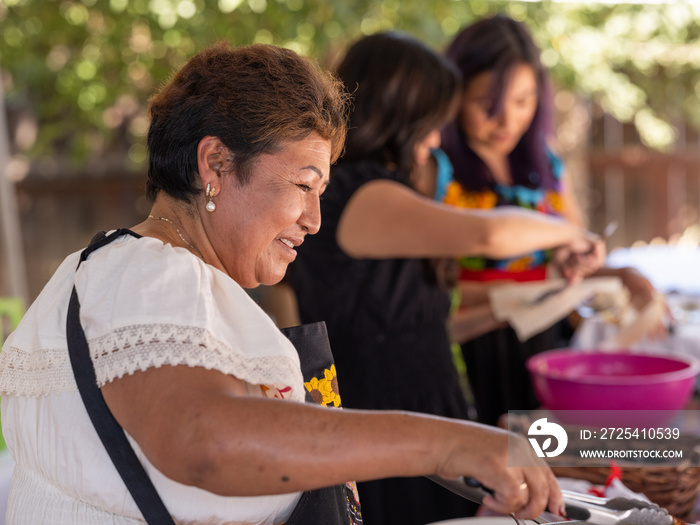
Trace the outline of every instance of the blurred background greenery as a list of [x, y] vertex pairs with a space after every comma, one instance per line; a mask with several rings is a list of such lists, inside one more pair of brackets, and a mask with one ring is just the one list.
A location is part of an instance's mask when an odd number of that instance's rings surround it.
[[633, 122], [645, 144], [662, 150], [671, 147], [676, 135], [674, 124], [681, 113], [695, 126], [700, 126], [700, 45], [700, 6], [679, 3], [657, 5], [457, 0], [233, 0], [0, 0], [0, 63], [11, 132], [14, 180], [29, 172], [29, 160], [67, 161], [79, 166], [90, 159], [126, 163], [132, 169], [141, 170], [146, 157], [143, 138], [147, 128], [146, 102], [150, 94], [195, 51], [220, 38], [239, 44], [262, 42], [287, 46], [331, 66], [347, 43], [363, 35], [392, 28], [408, 32], [441, 49], [462, 26], [491, 13], [504, 12], [528, 24], [543, 50], [542, 57], [558, 85], [586, 95], [620, 121]]
[[[96, 230], [140, 223], [149, 208], [143, 196], [146, 163], [147, 100], [194, 52], [219, 39], [238, 44], [261, 42], [287, 46], [332, 68], [348, 44], [361, 36], [386, 29], [409, 32], [440, 51], [462, 27], [476, 19], [502, 12], [530, 26], [556, 86], [557, 138], [593, 230], [601, 231], [612, 220], [621, 224], [608, 248], [680, 237], [693, 226], [700, 239], [700, 96], [700, 5], [684, 1], [619, 3], [591, 2], [471, 0], [63, 0], [0, 0], [0, 70], [8, 134], [4, 171], [16, 195], [19, 241], [2, 244], [0, 261], [11, 259], [28, 273], [29, 292], [19, 294], [31, 301], [66, 254], [85, 245]], [[7, 289], [17, 277], [0, 277], [0, 297]]]

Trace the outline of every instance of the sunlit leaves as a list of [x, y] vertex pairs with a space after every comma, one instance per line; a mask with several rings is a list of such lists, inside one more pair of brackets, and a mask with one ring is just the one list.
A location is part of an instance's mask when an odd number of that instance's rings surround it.
[[11, 47], [19, 47], [23, 44], [24, 40], [24, 35], [20, 29], [16, 26], [10, 26], [5, 28], [3, 32], [3, 38], [6, 44]]
[[668, 149], [676, 138], [677, 134], [674, 128], [665, 121], [659, 118], [649, 107], [643, 107], [634, 115], [634, 122], [639, 132], [640, 137], [645, 144], [661, 149]]
[[128, 0], [110, 0], [109, 5], [113, 13], [119, 13], [123, 12], [126, 8], [128, 4]]
[[90, 111], [95, 108], [96, 105], [104, 101], [106, 94], [106, 89], [103, 84], [91, 84], [81, 89], [78, 98], [78, 104], [83, 111]]
[[[527, 10], [527, 21], [543, 50], [542, 57], [557, 82], [573, 90], [591, 97], [602, 105], [604, 109], [620, 120], [634, 122], [642, 139], [646, 144], [659, 149], [667, 149], [672, 146], [677, 134], [669, 123], [672, 115], [682, 114], [692, 122], [699, 122], [698, 104], [694, 102], [694, 72], [700, 64], [700, 47], [697, 43], [700, 29], [700, 8], [683, 4], [647, 5], [620, 5], [614, 6], [590, 3], [542, 4], [520, 5]], [[678, 96], [667, 97], [668, 85], [688, 85], [687, 89]]]
[[233, 12], [240, 5], [243, 0], [218, 0], [218, 7], [222, 14], [227, 14]]
[[257, 14], [261, 14], [265, 12], [268, 4], [266, 0], [246, 0], [252, 12]]
[[[144, 161], [143, 138], [147, 128], [146, 99], [197, 50], [219, 39], [239, 45], [256, 42], [282, 45], [319, 59], [324, 65], [332, 65], [348, 43], [364, 35], [388, 29], [409, 32], [441, 50], [462, 27], [480, 17], [502, 11], [528, 24], [542, 49], [542, 57], [556, 83], [594, 99], [617, 118], [635, 123], [645, 143], [662, 149], [675, 141], [670, 115], [681, 115], [700, 126], [700, 44], [700, 6], [679, 3], [663, 5], [614, 5], [488, 0], [285, 0], [0, 0], [0, 64], [10, 120], [36, 132], [12, 130], [15, 149], [37, 157], [68, 156], [84, 160], [107, 151], [119, 152], [135, 166]], [[683, 86], [679, 92], [669, 97], [668, 86]]]
[[64, 17], [69, 24], [76, 26], [85, 25], [88, 19], [89, 13], [87, 8], [81, 4], [70, 4], [66, 3], [61, 4], [62, 9], [61, 10]]

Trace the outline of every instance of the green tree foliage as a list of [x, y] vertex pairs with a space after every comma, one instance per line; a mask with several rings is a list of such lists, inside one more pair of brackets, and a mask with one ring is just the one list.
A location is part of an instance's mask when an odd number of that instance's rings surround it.
[[696, 43], [700, 29], [700, 8], [683, 4], [659, 5], [618, 5], [472, 0], [253, 0], [0, 0], [0, 65], [14, 153], [36, 159], [56, 157], [73, 159], [76, 165], [114, 153], [141, 171], [145, 159], [144, 136], [148, 125], [147, 98], [195, 51], [221, 38], [239, 44], [262, 42], [286, 46], [317, 59], [330, 68], [349, 42], [365, 34], [389, 29], [407, 31], [440, 50], [462, 26], [480, 17], [501, 12], [528, 23], [543, 51], [543, 58], [557, 84], [590, 97], [622, 121], [634, 121], [644, 142], [656, 148], [668, 148], [676, 140], [672, 124], [682, 118], [700, 126], [700, 104], [696, 91], [700, 91], [700, 47]]

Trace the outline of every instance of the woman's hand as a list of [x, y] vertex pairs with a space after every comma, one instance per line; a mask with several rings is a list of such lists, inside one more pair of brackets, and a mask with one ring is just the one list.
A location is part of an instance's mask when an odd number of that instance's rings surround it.
[[639, 312], [643, 311], [655, 301], [663, 301], [663, 307], [665, 315], [658, 319], [654, 326], [650, 327], [647, 333], [647, 337], [654, 339], [659, 339], [668, 335], [668, 328], [666, 322], [670, 319], [672, 320], [672, 315], [669, 307], [650, 281], [636, 269], [631, 267], [625, 267], [616, 269], [608, 268], [604, 268], [597, 272], [597, 275], [618, 276], [629, 293], [631, 305]]
[[514, 513], [518, 518], [529, 519], [537, 517], [547, 508], [554, 513], [562, 514], [564, 507], [562, 495], [555, 477], [547, 465], [537, 457], [527, 441], [522, 436], [494, 427], [475, 425], [471, 430], [476, 433], [471, 439], [457, 444], [436, 474], [451, 479], [461, 476], [476, 478], [484, 487], [493, 492], [493, 496], [486, 496], [483, 501], [484, 505], [496, 512], [507, 514]]
[[570, 283], [575, 283], [599, 270], [605, 262], [606, 256], [605, 244], [601, 238], [592, 234], [587, 234], [582, 238], [576, 240], [568, 245], [557, 248], [554, 252], [553, 262], [555, 266], [566, 280]]
[[657, 298], [658, 293], [650, 281], [637, 270], [631, 267], [618, 268], [615, 274], [620, 277], [624, 285], [630, 293], [630, 301], [637, 311], [643, 310], [646, 306]]

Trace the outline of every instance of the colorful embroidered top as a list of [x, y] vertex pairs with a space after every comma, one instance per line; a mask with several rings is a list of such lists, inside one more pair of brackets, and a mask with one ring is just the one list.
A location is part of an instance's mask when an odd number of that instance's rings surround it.
[[[444, 150], [437, 149], [432, 151], [437, 163], [436, 187], [435, 199], [458, 207], [478, 209], [490, 209], [499, 206], [516, 206], [533, 210], [552, 215], [562, 215], [562, 200], [560, 183], [555, 189], [528, 188], [520, 185], [508, 186], [494, 183], [480, 191], [470, 191], [454, 180], [452, 166]], [[460, 279], [483, 281], [501, 279], [520, 281], [540, 280], [545, 278], [545, 268], [549, 258], [549, 251], [537, 251], [523, 256], [501, 260], [494, 260], [481, 257], [465, 257], [460, 259], [461, 270]], [[548, 150], [548, 157], [555, 177], [559, 182], [563, 174], [563, 161]]]

